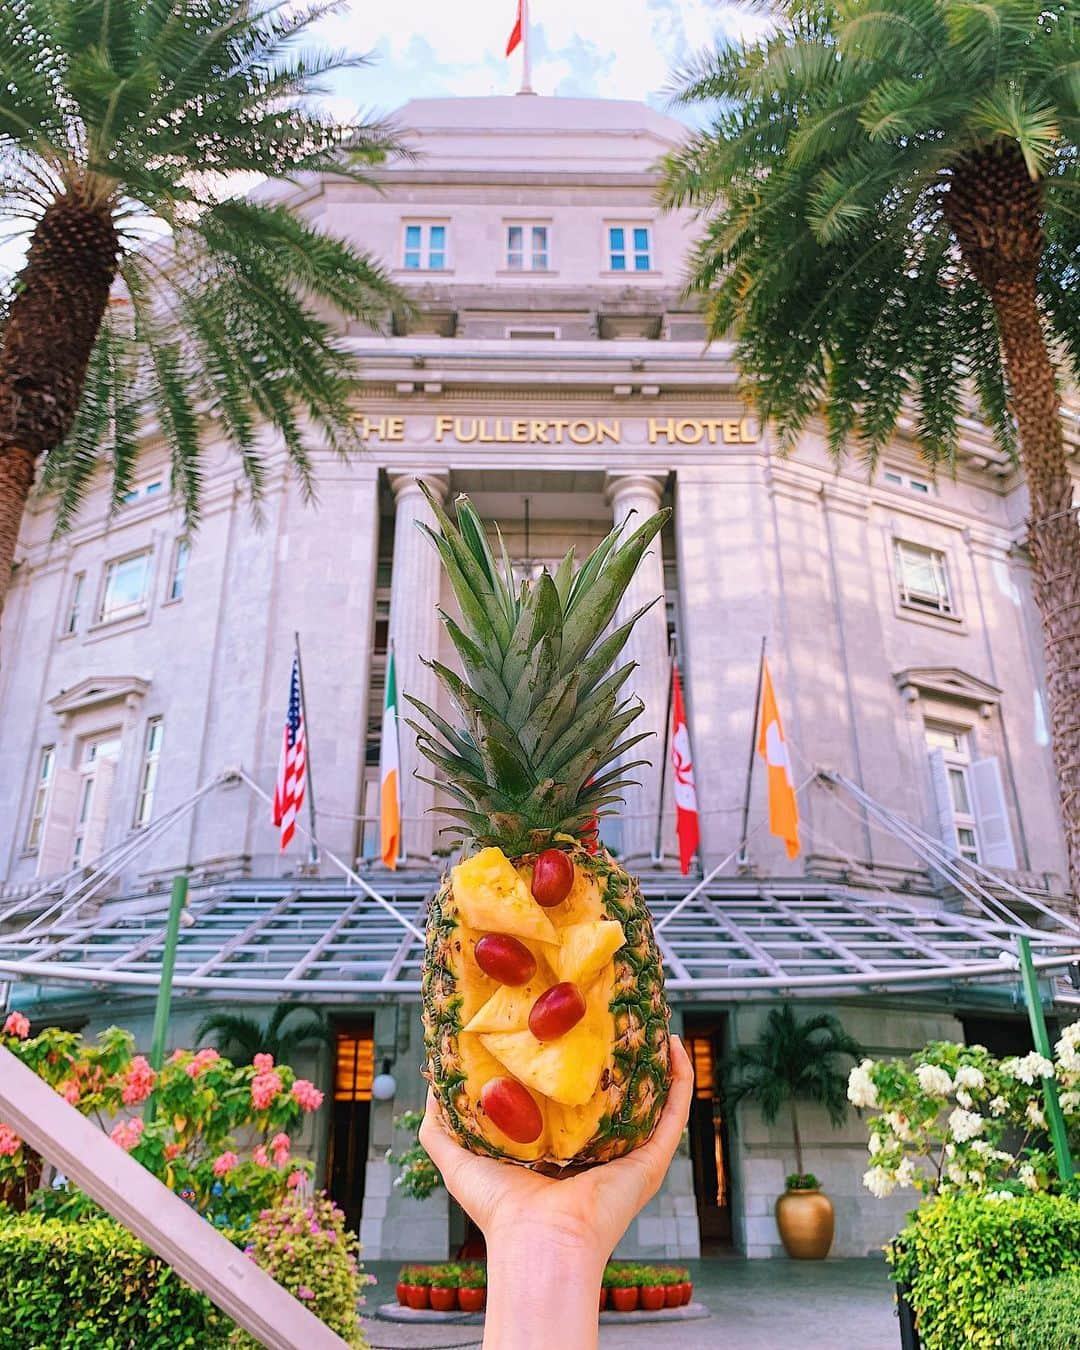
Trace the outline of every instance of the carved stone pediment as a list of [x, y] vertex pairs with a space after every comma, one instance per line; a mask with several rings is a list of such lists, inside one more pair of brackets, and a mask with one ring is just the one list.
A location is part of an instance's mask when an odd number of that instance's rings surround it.
[[133, 707], [137, 701], [142, 699], [150, 688], [150, 681], [134, 675], [86, 677], [48, 700], [49, 707], [61, 718], [65, 719], [75, 713], [109, 703], [122, 703], [128, 707]]
[[966, 672], [954, 667], [913, 667], [895, 673], [894, 678], [900, 690], [910, 700], [925, 694], [983, 708], [998, 705], [1001, 695], [1000, 689]]

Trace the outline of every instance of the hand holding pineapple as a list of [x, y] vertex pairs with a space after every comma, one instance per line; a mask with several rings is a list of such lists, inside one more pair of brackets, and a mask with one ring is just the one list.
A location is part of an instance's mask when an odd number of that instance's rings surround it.
[[666, 1099], [672, 1075], [662, 965], [639, 886], [595, 840], [596, 826], [628, 783], [625, 754], [644, 737], [624, 735], [642, 706], [618, 695], [633, 665], [614, 669], [638, 614], [603, 637], [641, 556], [668, 516], [661, 511], [622, 541], [616, 528], [575, 573], [572, 549], [557, 570], [516, 587], [504, 548], [501, 573], [469, 499], [458, 498], [456, 526], [430, 495], [440, 531], [427, 530], [442, 558], [463, 618], [442, 616], [467, 678], [430, 662], [460, 715], [459, 727], [412, 699], [431, 727], [415, 726], [421, 751], [446, 777], [437, 785], [458, 804], [445, 810], [465, 839], [465, 857], [444, 880], [429, 909], [423, 989], [425, 1036], [432, 1087], [451, 1135], [468, 1149], [552, 1173], [615, 1159], [649, 1140]]

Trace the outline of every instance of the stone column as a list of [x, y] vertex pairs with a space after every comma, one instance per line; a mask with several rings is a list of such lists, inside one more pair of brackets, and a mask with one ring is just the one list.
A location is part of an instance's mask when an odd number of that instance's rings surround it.
[[[418, 527], [420, 521], [436, 528], [435, 517], [417, 482], [421, 478], [443, 502], [449, 485], [446, 475], [417, 470], [389, 474], [396, 505], [389, 633], [395, 656], [400, 716], [414, 715], [403, 695], [410, 694], [432, 707], [438, 706], [438, 684], [432, 672], [420, 663], [420, 657], [430, 660], [438, 655], [442, 628], [436, 611], [441, 585], [441, 563], [437, 552]], [[428, 812], [434, 801], [434, 789], [415, 778], [415, 771], [432, 774], [432, 766], [417, 753], [413, 731], [402, 723], [399, 738], [400, 745], [403, 849], [410, 862], [430, 863], [438, 824]]]
[[[623, 691], [641, 697], [646, 709], [626, 733], [653, 732], [654, 736], [633, 749], [630, 758], [644, 757], [651, 760], [651, 768], [639, 767], [630, 775], [639, 779], [642, 786], [627, 789], [621, 836], [621, 858], [640, 862], [651, 857], [655, 846], [669, 676], [668, 643], [664, 597], [664, 578], [661, 539], [657, 536], [646, 553], [626, 591], [614, 621], [616, 626], [626, 621], [639, 608], [659, 595], [660, 599], [637, 623], [622, 654], [622, 661], [634, 661], [638, 665]], [[667, 473], [609, 473], [606, 490], [616, 524], [635, 513], [626, 534], [658, 510]]]

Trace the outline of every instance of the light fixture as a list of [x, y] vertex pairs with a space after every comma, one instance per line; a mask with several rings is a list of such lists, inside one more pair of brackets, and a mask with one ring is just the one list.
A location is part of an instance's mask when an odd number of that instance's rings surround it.
[[378, 1101], [391, 1101], [395, 1095], [397, 1086], [396, 1081], [391, 1072], [391, 1062], [390, 1058], [384, 1058], [382, 1065], [382, 1070], [374, 1079], [372, 1083], [372, 1097]]

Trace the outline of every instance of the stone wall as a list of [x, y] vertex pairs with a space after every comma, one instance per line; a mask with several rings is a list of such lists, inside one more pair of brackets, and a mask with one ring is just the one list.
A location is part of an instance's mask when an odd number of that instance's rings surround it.
[[[800, 1103], [799, 1116], [804, 1145], [804, 1166], [818, 1177], [836, 1210], [836, 1232], [831, 1257], [875, 1257], [902, 1225], [906, 1214], [918, 1203], [916, 1191], [898, 1191], [885, 1201], [874, 1198], [862, 1185], [862, 1176], [868, 1166], [867, 1133], [864, 1121], [853, 1110], [844, 1126], [834, 1130], [823, 1109]], [[795, 1169], [790, 1127], [785, 1118], [768, 1128], [762, 1121], [756, 1104], [747, 1103], [740, 1108], [730, 1137], [735, 1248], [751, 1259], [784, 1255], [774, 1216], [774, 1203], [784, 1188], [785, 1177]], [[872, 1057], [905, 1055], [935, 1039], [964, 1040], [961, 1024], [951, 1015], [913, 1007], [887, 1007], [853, 1003], [832, 1008], [847, 1031], [861, 1043]], [[768, 1005], [739, 1007], [731, 1016], [732, 1041], [743, 1045], [756, 1039], [767, 1015]], [[821, 1005], [795, 1005], [800, 1017], [821, 1011]]]

